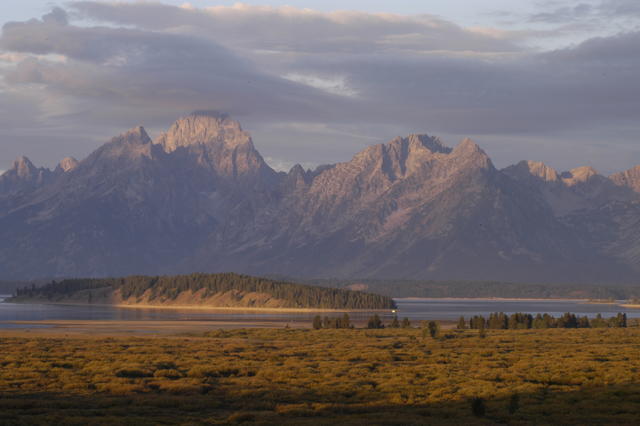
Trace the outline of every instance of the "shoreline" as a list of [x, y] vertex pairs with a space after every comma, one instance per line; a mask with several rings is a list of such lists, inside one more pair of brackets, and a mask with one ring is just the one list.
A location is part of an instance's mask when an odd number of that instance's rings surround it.
[[[219, 320], [213, 320], [38, 320], [30, 321], [26, 320], [6, 321], [0, 322], [0, 337], [19, 336], [42, 336], [63, 335], [68, 337], [81, 336], [88, 336], [96, 338], [113, 336], [160, 337], [203, 337], [205, 333], [217, 330], [257, 329], [312, 329], [312, 321], [301, 319], [288, 320], [284, 319], [229, 319]], [[455, 328], [457, 322], [453, 320], [439, 320], [442, 330], [450, 330]], [[367, 331], [365, 319], [351, 321], [356, 330]], [[411, 327], [416, 330], [421, 328], [417, 322]], [[15, 326], [13, 327], [2, 327], [3, 323]]]
[[387, 312], [392, 313], [394, 309], [340, 309], [318, 308], [292, 308], [258, 307], [224, 307], [193, 305], [164, 305], [142, 304], [124, 304], [90, 303], [56, 302], [33, 300], [24, 300], [20, 301], [4, 301], [1, 303], [16, 304], [54, 305], [61, 306], [104, 307], [134, 309], [179, 310], [213, 311], [232, 312], [250, 312], [254, 313], [259, 312], [270, 313], [319, 313], [380, 312]]
[[552, 301], [583, 302], [587, 303], [589, 299], [579, 298], [520, 298], [498, 297], [479, 297], [475, 298], [471, 297], [443, 297], [439, 298], [435, 297], [394, 297], [393, 300], [416, 301], [429, 301], [433, 300], [440, 301]]
[[297, 313], [331, 312], [333, 313], [340, 312], [390, 312], [394, 310], [390, 309], [339, 309], [317, 308], [285, 308], [241, 307], [218, 307], [191, 305], [158, 305], [138, 304], [134, 305], [124, 304], [117, 304], [113, 305], [103, 305], [106, 306], [112, 306], [118, 308], [149, 309], [165, 309], [188, 310], [230, 311], [253, 312]]

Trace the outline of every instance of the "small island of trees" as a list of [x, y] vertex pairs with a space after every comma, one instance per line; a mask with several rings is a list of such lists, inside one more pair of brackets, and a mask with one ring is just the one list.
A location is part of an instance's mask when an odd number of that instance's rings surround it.
[[18, 302], [36, 299], [54, 302], [82, 291], [104, 289], [118, 290], [122, 298], [135, 300], [148, 292], [150, 300], [159, 301], [175, 300], [183, 293], [189, 291], [193, 293], [201, 291], [204, 298], [231, 291], [266, 294], [272, 298], [284, 301], [287, 308], [366, 310], [378, 310], [395, 309], [396, 305], [391, 297], [357, 291], [306, 285], [232, 273], [209, 274], [195, 273], [187, 275], [165, 276], [132, 276], [120, 278], [109, 278], [67, 279], [60, 281], [53, 281], [41, 287], [29, 286], [17, 290], [13, 301]]

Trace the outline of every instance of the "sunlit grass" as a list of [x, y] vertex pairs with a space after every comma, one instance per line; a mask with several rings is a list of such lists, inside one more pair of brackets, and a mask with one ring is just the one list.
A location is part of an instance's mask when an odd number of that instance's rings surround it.
[[409, 424], [442, 423], [459, 424], [508, 422], [512, 424], [539, 423], [573, 424], [596, 423], [634, 424], [640, 404], [640, 328], [609, 329], [489, 330], [485, 338], [480, 338], [477, 330], [447, 331], [435, 339], [417, 329], [364, 330], [360, 329], [321, 330], [267, 329], [213, 331], [202, 337], [83, 337], [0, 337], [0, 418], [15, 424], [51, 423], [55, 419], [65, 424], [148, 423], [198, 423], [261, 422], [281, 424]]

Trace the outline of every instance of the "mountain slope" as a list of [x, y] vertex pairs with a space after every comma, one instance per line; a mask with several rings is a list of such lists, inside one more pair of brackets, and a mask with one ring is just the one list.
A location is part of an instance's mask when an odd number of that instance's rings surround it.
[[541, 163], [525, 162], [498, 171], [484, 151], [468, 138], [452, 149], [430, 135], [411, 135], [367, 148], [346, 162], [307, 171], [296, 165], [288, 174], [273, 171], [255, 148], [249, 134], [227, 115], [200, 111], [177, 121], [154, 143], [140, 126], [120, 135], [79, 162], [65, 158], [54, 172], [38, 168], [23, 158], [0, 178], [0, 279], [19, 279], [50, 276], [111, 276], [116, 275], [232, 271], [259, 274], [285, 274], [291, 276], [444, 279], [494, 279], [518, 281], [628, 281], [640, 270], [640, 245], [637, 233], [639, 198], [637, 169], [607, 178], [588, 167], [560, 173]]
[[[126, 132], [98, 149], [73, 168], [32, 192], [28, 200], [17, 208], [0, 212], [0, 237], [5, 243], [0, 246], [0, 258], [8, 276], [70, 276], [81, 275], [102, 276], [131, 273], [153, 273], [173, 270], [212, 233], [231, 216], [236, 221], [244, 220], [237, 210], [248, 212], [262, 200], [238, 192], [211, 165], [198, 162], [198, 155], [180, 150], [167, 153], [161, 145], [153, 143], [142, 127]], [[265, 181], [259, 175], [252, 179], [244, 179], [243, 184], [265, 187]], [[220, 153], [216, 161], [234, 164], [234, 153]]]

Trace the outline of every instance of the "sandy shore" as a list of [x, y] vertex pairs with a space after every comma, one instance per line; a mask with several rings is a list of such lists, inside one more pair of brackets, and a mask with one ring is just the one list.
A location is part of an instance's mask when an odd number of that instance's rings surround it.
[[215, 312], [217, 311], [222, 312], [271, 313], [317, 313], [325, 312], [329, 313], [342, 312], [390, 312], [393, 310], [387, 309], [365, 309], [361, 310], [353, 309], [331, 309], [309, 308], [275, 308], [253, 307], [217, 307], [209, 306], [187, 305], [160, 305], [138, 304], [133, 305], [123, 304], [117, 304], [115, 305], [105, 305], [120, 308], [151, 309], [167, 309], [208, 311]]
[[392, 309], [333, 309], [311, 308], [282, 308], [260, 307], [222, 307], [202, 305], [172, 305], [136, 304], [111, 304], [59, 302], [54, 302], [38, 300], [21, 300], [19, 301], [9, 301], [6, 303], [25, 304], [52, 305], [69, 306], [85, 306], [105, 307], [135, 309], [181, 310], [188, 310], [227, 313], [231, 312], [242, 313], [310, 313], [363, 312], [382, 312], [391, 313]]

